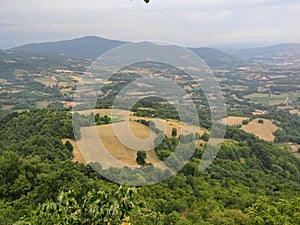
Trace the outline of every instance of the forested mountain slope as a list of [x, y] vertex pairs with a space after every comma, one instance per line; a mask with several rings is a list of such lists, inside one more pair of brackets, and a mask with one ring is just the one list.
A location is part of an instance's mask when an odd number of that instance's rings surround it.
[[[202, 149], [197, 149], [193, 158], [177, 175], [159, 184], [138, 188], [136, 198], [130, 199], [131, 203], [128, 212], [132, 224], [223, 224], [299, 224], [300, 218], [299, 210], [300, 202], [300, 162], [282, 146], [263, 141], [234, 127], [228, 127], [226, 135], [226, 140], [219, 153], [217, 158], [207, 170], [202, 172], [197, 169], [203, 152]], [[71, 162], [71, 150], [61, 143], [61, 138], [73, 138], [70, 112], [55, 110], [36, 110], [31, 112], [15, 113], [1, 118], [0, 153], [0, 224], [12, 224], [17, 221], [26, 221], [30, 224], [64, 224], [67, 219], [70, 224], [106, 224], [100, 215], [106, 206], [101, 208], [103, 192], [120, 203], [122, 199], [109, 194], [117, 190], [116, 185], [104, 179], [87, 166]], [[164, 143], [168, 151], [174, 149], [171, 143], [177, 143], [171, 139], [165, 139]], [[56, 199], [62, 191], [67, 193], [70, 189], [72, 194], [63, 194], [63, 198]], [[88, 211], [98, 198], [99, 200], [93, 211]], [[119, 206], [126, 211], [128, 205], [124, 203]], [[92, 205], [85, 204], [84, 199], [90, 201]], [[126, 172], [130, 174], [130, 170], [123, 170], [119, 172]], [[115, 204], [108, 200], [108, 204]], [[46, 204], [38, 208], [42, 203]], [[86, 195], [90, 191], [91, 195]]]
[[[13, 51], [20, 52], [43, 53], [54, 55], [63, 56], [71, 58], [80, 59], [90, 59], [95, 60], [106, 52], [123, 44], [126, 44], [127, 42], [102, 38], [101, 37], [89, 36], [90, 37], [85, 37], [62, 41], [42, 43], [37, 43], [20, 46], [10, 49]], [[225, 65], [242, 64], [243, 62], [236, 56], [231, 55], [223, 52], [219, 50], [211, 48], [202, 47], [200, 48], [190, 48], [191, 52], [192, 51], [204, 60], [208, 65], [213, 67], [218, 66]]]

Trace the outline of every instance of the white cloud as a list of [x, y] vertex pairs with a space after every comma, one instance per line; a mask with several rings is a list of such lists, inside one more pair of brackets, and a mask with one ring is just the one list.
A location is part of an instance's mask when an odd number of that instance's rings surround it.
[[48, 41], [52, 38], [57, 39], [89, 35], [97, 35], [117, 39], [133, 40], [134, 41], [154, 39], [175, 42], [186, 45], [193, 45], [200, 46], [206, 44], [212, 45], [239, 42], [274, 42], [287, 41], [300, 42], [298, 26], [300, 7], [300, 1], [296, 0], [192, 0], [151, 0], [151, 4], [146, 4], [141, 0], [54, 0], [50, 1], [40, 0], [5, 0], [1, 2], [0, 27], [0, 33], [1, 37], [0, 48], [11, 46], [26, 41]]

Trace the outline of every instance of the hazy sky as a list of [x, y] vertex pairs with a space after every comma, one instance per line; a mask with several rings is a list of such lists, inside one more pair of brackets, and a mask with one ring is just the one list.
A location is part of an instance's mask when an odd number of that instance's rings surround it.
[[0, 48], [7, 48], [28, 43], [60, 40], [93, 35], [114, 39], [134, 41], [149, 40], [157, 40], [177, 43], [187, 46], [214, 46], [237, 43], [241, 44], [245, 43], [268, 44], [287, 42], [300, 42], [300, 0], [151, 0], [151, 4], [146, 4], [141, 0], [30, 0], [0, 0]]

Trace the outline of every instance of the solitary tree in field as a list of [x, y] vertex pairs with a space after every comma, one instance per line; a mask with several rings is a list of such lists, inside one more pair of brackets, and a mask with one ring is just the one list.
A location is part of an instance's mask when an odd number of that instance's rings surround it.
[[136, 160], [139, 165], [146, 165], [146, 160], [147, 156], [145, 151], [139, 151], [137, 152], [137, 156]]
[[264, 120], [263, 119], [259, 119], [258, 122], [258, 123], [263, 124], [264, 122]]
[[172, 128], [172, 137], [176, 137], [177, 135], [177, 129], [176, 128]]
[[205, 132], [202, 136], [201, 138], [203, 139], [201, 140], [208, 141], [210, 136], [208, 136], [210, 135]]

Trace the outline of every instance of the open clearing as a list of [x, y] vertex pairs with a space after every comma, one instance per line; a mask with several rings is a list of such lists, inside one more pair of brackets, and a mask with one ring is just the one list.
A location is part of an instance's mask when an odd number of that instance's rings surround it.
[[78, 113], [85, 115], [89, 115], [91, 113], [97, 114], [98, 113], [101, 115], [99, 116], [109, 115], [113, 114], [112, 113], [116, 115], [125, 116], [129, 114], [129, 115], [133, 115], [133, 112], [131, 112], [124, 110], [120, 110], [104, 109], [91, 109], [93, 110], [88, 110], [78, 111]]
[[[163, 131], [168, 137], [172, 137], [171, 133], [173, 128], [177, 128], [177, 136], [181, 135], [180, 134], [186, 135], [186, 134], [199, 132], [198, 133], [201, 135], [208, 131], [204, 129], [195, 127], [195, 126], [187, 124], [185, 124], [175, 120], [166, 120], [157, 118], [145, 117], [138, 117], [133, 115], [134, 113], [129, 111], [123, 110], [101, 109], [97, 109], [93, 110], [77, 111], [81, 114], [87, 115], [93, 112], [96, 114], [99, 113], [101, 117], [102, 116], [106, 115], [121, 116], [122, 119], [126, 121], [129, 116], [129, 120], [133, 121], [142, 120], [153, 121], [151, 122], [155, 123], [156, 127]], [[182, 129], [182, 133], [181, 133], [181, 129]]]
[[[157, 156], [154, 150], [154, 141], [157, 136], [150, 128], [136, 121], [142, 119], [153, 122], [157, 128], [163, 131], [168, 137], [172, 137], [172, 129], [177, 128], [177, 137], [181, 134], [198, 133], [202, 134], [207, 131], [188, 124], [183, 124], [178, 121], [172, 120], [164, 120], [156, 118], [138, 117], [134, 116], [133, 113], [125, 110], [97, 109], [93, 110], [79, 111], [79, 113], [87, 115], [92, 112], [96, 114], [98, 113], [102, 116], [106, 115], [121, 118], [123, 121], [111, 124], [89, 127], [81, 127], [82, 137], [77, 143], [83, 158], [87, 163], [98, 162], [102, 164], [103, 168], [129, 166], [139, 167], [136, 161], [136, 155], [138, 150], [145, 150], [147, 153], [147, 157], [146, 161], [156, 166], [161, 167], [160, 161]], [[130, 130], [126, 129], [129, 125]]]
[[242, 123], [244, 120], [248, 120], [250, 118], [246, 117], [240, 117], [230, 116], [226, 118], [226, 125], [231, 126], [238, 125], [242, 125]]
[[258, 122], [259, 118], [249, 122], [249, 124], [245, 125], [243, 125], [241, 129], [249, 133], [251, 133], [257, 136], [261, 139], [267, 141], [274, 141], [275, 137], [273, 134], [278, 128], [276, 125], [275, 126], [271, 120], [262, 119], [264, 120], [263, 124], [262, 124]]
[[290, 113], [292, 114], [296, 114], [300, 115], [300, 110], [294, 109], [296, 110], [291, 110]]
[[177, 129], [177, 137], [179, 137], [181, 135], [186, 135], [191, 133], [195, 133], [194, 134], [198, 132], [201, 136], [202, 135], [206, 132], [208, 132], [207, 130], [195, 127], [195, 126], [179, 122], [180, 121], [172, 120], [165, 120], [156, 118], [144, 117], [130, 116], [130, 120], [136, 121], [144, 119], [145, 120], [153, 122], [157, 128], [161, 130], [170, 138], [172, 137], [172, 129], [175, 128]]
[[278, 95], [273, 95], [258, 93], [254, 93], [244, 97], [244, 98], [249, 99], [253, 102], [256, 103], [267, 106], [270, 106], [282, 104], [288, 99], [288, 100], [293, 101], [297, 99], [298, 97], [298, 95], [297, 94], [293, 94], [285, 93]]
[[41, 77], [39, 78], [38, 78], [33, 79], [37, 82], [44, 84], [46, 86], [54, 86], [56, 84], [56, 80], [55, 82], [51, 77]]
[[[126, 133], [126, 129], [122, 129], [122, 126], [126, 126], [126, 122], [122, 122], [118, 123], [117, 127], [120, 128], [120, 136], [128, 143], [128, 147], [123, 145], [117, 137], [114, 130], [112, 125], [97, 126], [97, 130], [99, 135], [105, 147], [110, 153], [113, 157], [127, 164], [134, 166], [139, 166], [136, 162], [136, 156], [137, 150], [147, 150], [147, 162], [155, 164], [160, 161], [157, 156], [154, 150], [154, 142], [156, 135], [150, 131], [148, 127], [137, 122], [130, 121], [129, 123], [132, 134]], [[139, 139], [140, 146], [135, 146], [136, 145], [137, 142], [133, 136]], [[134, 146], [136, 150], [129, 148], [130, 146]]]
[[[135, 166], [139, 166], [136, 162], [136, 154], [138, 150], [147, 150], [147, 162], [155, 163], [159, 162], [159, 160], [155, 153], [153, 144], [156, 137], [150, 130], [147, 126], [141, 124], [136, 122], [130, 121], [129, 124], [131, 130], [134, 135], [133, 137], [126, 129], [122, 129], [122, 127], [126, 127], [127, 122], [121, 122], [115, 123], [120, 131], [120, 135], [116, 135], [112, 124], [103, 125], [94, 127], [85, 127], [81, 128], [82, 134], [82, 138], [77, 142], [80, 149], [80, 151], [87, 163], [94, 162], [100, 162], [104, 169], [110, 167]], [[135, 145], [137, 137], [140, 141], [140, 147], [137, 151], [124, 145], [118, 138], [120, 137], [130, 145], [128, 146]]]
[[291, 151], [295, 156], [295, 157], [300, 158], [300, 152], [298, 152], [298, 150], [300, 147], [300, 145], [299, 145], [292, 143], [288, 143], [289, 147], [290, 147]]
[[257, 136], [261, 139], [267, 141], [274, 141], [275, 137], [273, 134], [278, 128], [271, 120], [263, 119], [263, 123], [259, 123], [260, 118], [255, 119], [251, 121], [246, 125], [242, 125], [243, 120], [249, 120], [249, 118], [245, 117], [237, 117], [231, 116], [226, 118], [226, 124], [230, 126], [241, 125], [243, 126], [240, 128], [246, 132], [251, 133]]
[[47, 106], [52, 102], [46, 101], [39, 101], [36, 103], [37, 107], [38, 108], [47, 108]]

